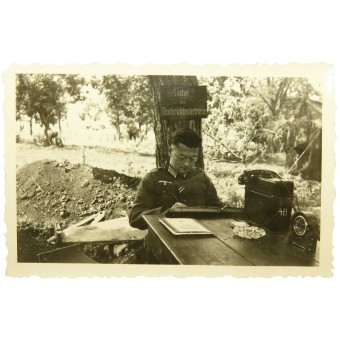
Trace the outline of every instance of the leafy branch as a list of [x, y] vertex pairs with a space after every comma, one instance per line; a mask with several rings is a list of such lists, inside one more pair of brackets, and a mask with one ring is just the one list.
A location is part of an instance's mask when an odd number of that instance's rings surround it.
[[215, 138], [210, 134], [204, 131], [202, 132], [212, 139], [217, 142], [222, 146], [235, 157], [239, 159], [239, 160], [243, 160], [244, 159], [231, 150], [230, 149], [230, 148], [220, 141]]

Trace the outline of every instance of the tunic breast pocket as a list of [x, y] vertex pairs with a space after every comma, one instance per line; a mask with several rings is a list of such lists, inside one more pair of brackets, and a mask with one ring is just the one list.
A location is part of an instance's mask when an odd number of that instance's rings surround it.
[[155, 187], [155, 193], [157, 198], [165, 205], [173, 204], [176, 201], [174, 197], [176, 197], [176, 186], [172, 183], [166, 183], [164, 186], [164, 183], [157, 183]]
[[172, 183], [166, 183], [165, 186], [163, 182], [161, 183], [156, 183], [155, 190], [155, 194], [157, 202], [157, 205], [161, 206], [170, 207], [176, 202], [176, 186]]

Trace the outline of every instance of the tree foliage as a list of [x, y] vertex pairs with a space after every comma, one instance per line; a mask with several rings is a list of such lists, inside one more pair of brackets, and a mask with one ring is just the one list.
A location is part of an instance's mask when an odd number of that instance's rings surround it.
[[[292, 146], [290, 141], [292, 126], [296, 126], [304, 119], [307, 132], [312, 132], [308, 125], [312, 119], [304, 106], [308, 98], [315, 97], [321, 102], [320, 94], [312, 83], [306, 78], [271, 77], [263, 78], [255, 78], [232, 76], [223, 76], [219, 77], [199, 77], [199, 84], [208, 86], [208, 118], [202, 120], [202, 131], [207, 145], [205, 145], [205, 154], [233, 161], [241, 161], [246, 165], [251, 164], [257, 160], [264, 160], [266, 156], [275, 153], [287, 153], [287, 148]], [[67, 104], [82, 101], [80, 118], [90, 123], [109, 121], [115, 128], [120, 139], [122, 125], [126, 128], [125, 132], [130, 139], [143, 138], [143, 134], [154, 122], [155, 103], [149, 77], [140, 75], [128, 76], [118, 75], [88, 76], [57, 74], [16, 74], [16, 116], [18, 120], [24, 116], [44, 127], [45, 137], [51, 125], [58, 123], [67, 116]], [[300, 132], [295, 131], [295, 136]]]
[[53, 74], [17, 74], [16, 81], [16, 118], [18, 119], [25, 115], [29, 118], [31, 123], [33, 119], [44, 127], [44, 132], [46, 139], [50, 126], [58, 122], [60, 127], [60, 121], [66, 113], [66, 103], [73, 102], [83, 99], [80, 94], [80, 89], [85, 81], [81, 76], [77, 75]]
[[310, 96], [321, 96], [305, 78], [278, 78], [216, 77], [200, 78], [200, 84], [207, 85], [209, 94], [208, 103], [209, 115], [204, 124], [204, 131], [210, 141], [212, 155], [238, 161], [242, 160], [246, 164], [264, 157], [265, 153], [272, 153], [283, 151], [285, 147], [285, 139], [289, 125], [300, 113], [306, 99]]
[[102, 82], [99, 86], [106, 97], [108, 104], [108, 115], [113, 126], [115, 126], [120, 139], [120, 126], [123, 122], [127, 125], [130, 138], [134, 138], [140, 133], [142, 125], [147, 125], [152, 122], [153, 106], [153, 101], [150, 86], [147, 77], [141, 76], [130, 76], [108, 75], [103, 77]]

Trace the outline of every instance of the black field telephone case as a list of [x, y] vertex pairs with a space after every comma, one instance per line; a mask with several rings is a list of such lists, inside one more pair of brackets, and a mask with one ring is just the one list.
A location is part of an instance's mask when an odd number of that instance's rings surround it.
[[273, 172], [263, 170], [263, 171], [256, 170], [254, 171], [248, 171], [241, 180], [241, 184], [245, 184], [245, 210], [248, 219], [258, 224], [273, 230], [282, 231], [289, 231], [290, 223], [292, 209], [293, 199], [294, 183], [291, 181], [286, 181], [280, 178], [280, 176]]

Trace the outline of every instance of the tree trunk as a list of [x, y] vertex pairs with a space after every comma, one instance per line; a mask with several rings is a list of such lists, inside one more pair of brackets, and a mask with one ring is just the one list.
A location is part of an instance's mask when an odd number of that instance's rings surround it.
[[33, 117], [30, 117], [29, 126], [30, 130], [30, 134], [32, 137], [33, 133], [32, 118]]
[[39, 113], [40, 119], [40, 123], [42, 127], [43, 125], [44, 129], [44, 134], [47, 141], [48, 139], [48, 133], [49, 127], [49, 123], [48, 121], [42, 113]]
[[58, 120], [59, 134], [61, 134], [61, 114], [59, 111], [58, 116]]
[[47, 141], [48, 139], [48, 134], [49, 126], [48, 125], [44, 125], [44, 134], [46, 138]]
[[116, 123], [116, 128], [118, 139], [119, 141], [121, 139], [120, 126], [118, 119]]
[[[178, 76], [149, 76], [153, 91], [153, 97], [155, 105], [154, 120], [154, 128], [156, 143], [156, 167], [163, 167], [167, 165], [169, 161], [170, 143], [171, 136], [173, 132], [180, 128], [190, 128], [194, 130], [202, 137], [202, 125], [201, 118], [189, 119], [180, 117], [179, 119], [172, 120], [161, 118], [160, 93], [160, 86], [169, 80], [173, 83], [170, 85], [186, 85], [197, 86], [198, 82], [196, 77]], [[196, 163], [197, 167], [204, 169], [203, 151], [201, 146], [199, 152], [198, 159]]]

